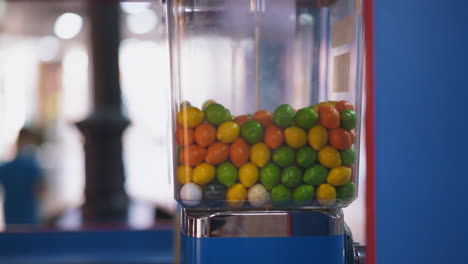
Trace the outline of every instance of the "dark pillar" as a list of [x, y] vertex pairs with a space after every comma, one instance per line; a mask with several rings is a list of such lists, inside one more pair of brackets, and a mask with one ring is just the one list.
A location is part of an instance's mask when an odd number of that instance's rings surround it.
[[119, 82], [118, 49], [120, 37], [119, 32], [119, 9], [118, 1], [88, 1], [91, 26], [91, 49], [93, 85], [93, 94], [94, 112], [86, 119], [76, 124], [86, 139], [84, 145], [85, 153], [86, 174], [85, 195], [85, 203], [83, 207], [83, 219], [85, 223], [96, 222], [111, 222], [126, 221], [127, 211], [128, 198], [124, 189], [125, 176], [122, 155], [122, 135], [129, 122], [121, 113], [121, 94]]

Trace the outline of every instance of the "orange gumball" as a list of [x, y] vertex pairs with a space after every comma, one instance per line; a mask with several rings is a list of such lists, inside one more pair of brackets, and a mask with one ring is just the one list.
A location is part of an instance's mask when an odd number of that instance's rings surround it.
[[186, 128], [179, 126], [177, 126], [176, 133], [176, 141], [178, 145], [183, 146], [187, 146], [193, 144], [194, 140], [194, 130], [190, 128]]
[[339, 113], [334, 106], [330, 105], [323, 105], [318, 108], [318, 110], [319, 120], [321, 125], [327, 128], [339, 128], [340, 126], [340, 115]]
[[330, 129], [329, 132], [329, 142], [332, 147], [339, 150], [346, 150], [351, 148], [352, 144], [353, 144], [351, 135], [348, 131], [341, 128], [336, 128], [338, 129]]
[[205, 158], [205, 162], [209, 164], [216, 165], [221, 163], [227, 160], [229, 156], [230, 152], [229, 149], [230, 149], [228, 144], [221, 142], [215, 142], [215, 143], [211, 145], [208, 149], [207, 154]]
[[281, 128], [278, 127], [274, 125], [271, 125], [266, 128], [264, 135], [264, 142], [269, 148], [274, 149], [275, 149], [279, 147], [283, 144], [284, 140], [284, 134]]
[[336, 110], [339, 112], [340, 112], [347, 109], [352, 110], [354, 111], [355, 109], [353, 105], [349, 102], [345, 100], [341, 100], [343, 101], [339, 101], [335, 106]]
[[254, 114], [253, 119], [254, 120], [258, 121], [263, 127], [266, 127], [273, 123], [273, 117], [271, 113], [269, 111], [265, 110], [259, 110]]
[[239, 168], [243, 165], [249, 160], [250, 152], [250, 148], [248, 144], [241, 138], [237, 138], [233, 143], [230, 148], [230, 157], [231, 161], [235, 166]]
[[216, 128], [212, 125], [208, 123], [205, 123], [200, 125], [195, 128], [194, 137], [195, 142], [202, 147], [206, 147], [212, 144], [216, 139], [216, 132], [217, 134]]
[[187, 165], [191, 167], [194, 167], [202, 163], [205, 159], [206, 153], [207, 155], [207, 150], [197, 145], [189, 145], [182, 150], [180, 157], [180, 162], [185, 165]]
[[246, 122], [250, 120], [252, 120], [252, 118], [250, 116], [246, 115], [242, 115], [240, 116], [236, 116], [238, 117], [234, 118], [233, 122], [235, 122], [240, 127]]

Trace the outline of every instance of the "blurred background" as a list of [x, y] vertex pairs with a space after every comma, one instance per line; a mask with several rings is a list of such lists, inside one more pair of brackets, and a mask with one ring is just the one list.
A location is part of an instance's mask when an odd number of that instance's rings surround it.
[[[40, 218], [42, 223], [65, 228], [75, 228], [80, 226], [79, 207], [83, 204], [84, 176], [85, 172], [83, 146], [83, 138], [75, 123], [84, 119], [93, 110], [91, 94], [92, 84], [89, 36], [90, 27], [85, 1], [18, 1], [11, 2], [0, 0], [0, 162], [7, 162], [15, 156], [15, 144], [19, 130], [24, 126], [32, 128], [41, 139], [37, 152], [43, 172], [46, 188], [40, 204]], [[153, 224], [156, 208], [172, 213], [175, 207], [169, 182], [165, 141], [166, 132], [161, 125], [167, 124], [169, 104], [160, 93], [169, 91], [169, 63], [163, 5], [149, 2], [120, 3], [121, 21], [121, 41], [119, 47], [120, 76], [122, 93], [122, 111], [132, 122], [123, 135], [124, 163], [126, 177], [125, 188], [130, 198], [129, 223], [135, 227], [147, 227]]]
[[[91, 29], [91, 24], [86, 1], [10, 1], [0, 0], [0, 164], [5, 164], [15, 159], [18, 133], [24, 126], [34, 133], [35, 154], [40, 168], [43, 188], [39, 197], [39, 218], [38, 223], [41, 228], [64, 229], [80, 229], [83, 225], [82, 207], [84, 203], [85, 169], [84, 137], [75, 123], [88, 119], [95, 109], [93, 98], [93, 68]], [[173, 197], [167, 163], [168, 135], [170, 103], [168, 99], [170, 90], [169, 51], [167, 41], [165, 7], [160, 1], [146, 2], [120, 2], [119, 7], [120, 40], [118, 47], [122, 116], [130, 121], [122, 136], [123, 149], [122, 154], [125, 179], [124, 187], [128, 200], [128, 219], [113, 225], [135, 228], [149, 228], [157, 224], [169, 223], [177, 208]], [[361, 188], [358, 200], [345, 210], [346, 220], [358, 242], [364, 242], [364, 188]], [[211, 76], [193, 76], [193, 82], [206, 83], [209, 77], [213, 83], [222, 82], [231, 71], [230, 66], [225, 64], [218, 74]], [[218, 66], [215, 61], [194, 58], [193, 62], [213, 69]], [[225, 45], [212, 45], [205, 52], [222, 54], [226, 49]], [[7, 229], [1, 209], [0, 220], [1, 230]], [[365, 168], [365, 152], [361, 151], [361, 170]], [[359, 186], [364, 186], [365, 174], [362, 170]], [[32, 226], [13, 226], [18, 229], [28, 229]], [[105, 156], [95, 158], [96, 162], [102, 162]]]

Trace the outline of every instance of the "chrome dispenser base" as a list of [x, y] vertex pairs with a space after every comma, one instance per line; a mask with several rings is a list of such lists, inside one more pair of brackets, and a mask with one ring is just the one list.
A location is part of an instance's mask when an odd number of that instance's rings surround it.
[[186, 264], [233, 263], [301, 263], [305, 262], [339, 264], [363, 264], [364, 260], [362, 248], [355, 245], [350, 232], [344, 221], [342, 210], [298, 211], [240, 211], [207, 212], [191, 211], [181, 208], [180, 213], [180, 240], [179, 247], [180, 263]]

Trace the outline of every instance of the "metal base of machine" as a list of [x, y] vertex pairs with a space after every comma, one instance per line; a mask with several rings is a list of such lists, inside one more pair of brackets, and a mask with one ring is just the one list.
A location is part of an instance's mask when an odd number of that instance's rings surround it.
[[180, 240], [178, 244], [179, 260], [182, 264], [239, 263], [303, 263], [307, 262], [314, 263], [345, 264], [364, 263], [363, 248], [354, 244], [351, 233], [344, 222], [342, 210], [304, 211], [244, 211], [238, 212], [228, 211], [212, 213], [191, 211], [181, 208], [180, 213]]

